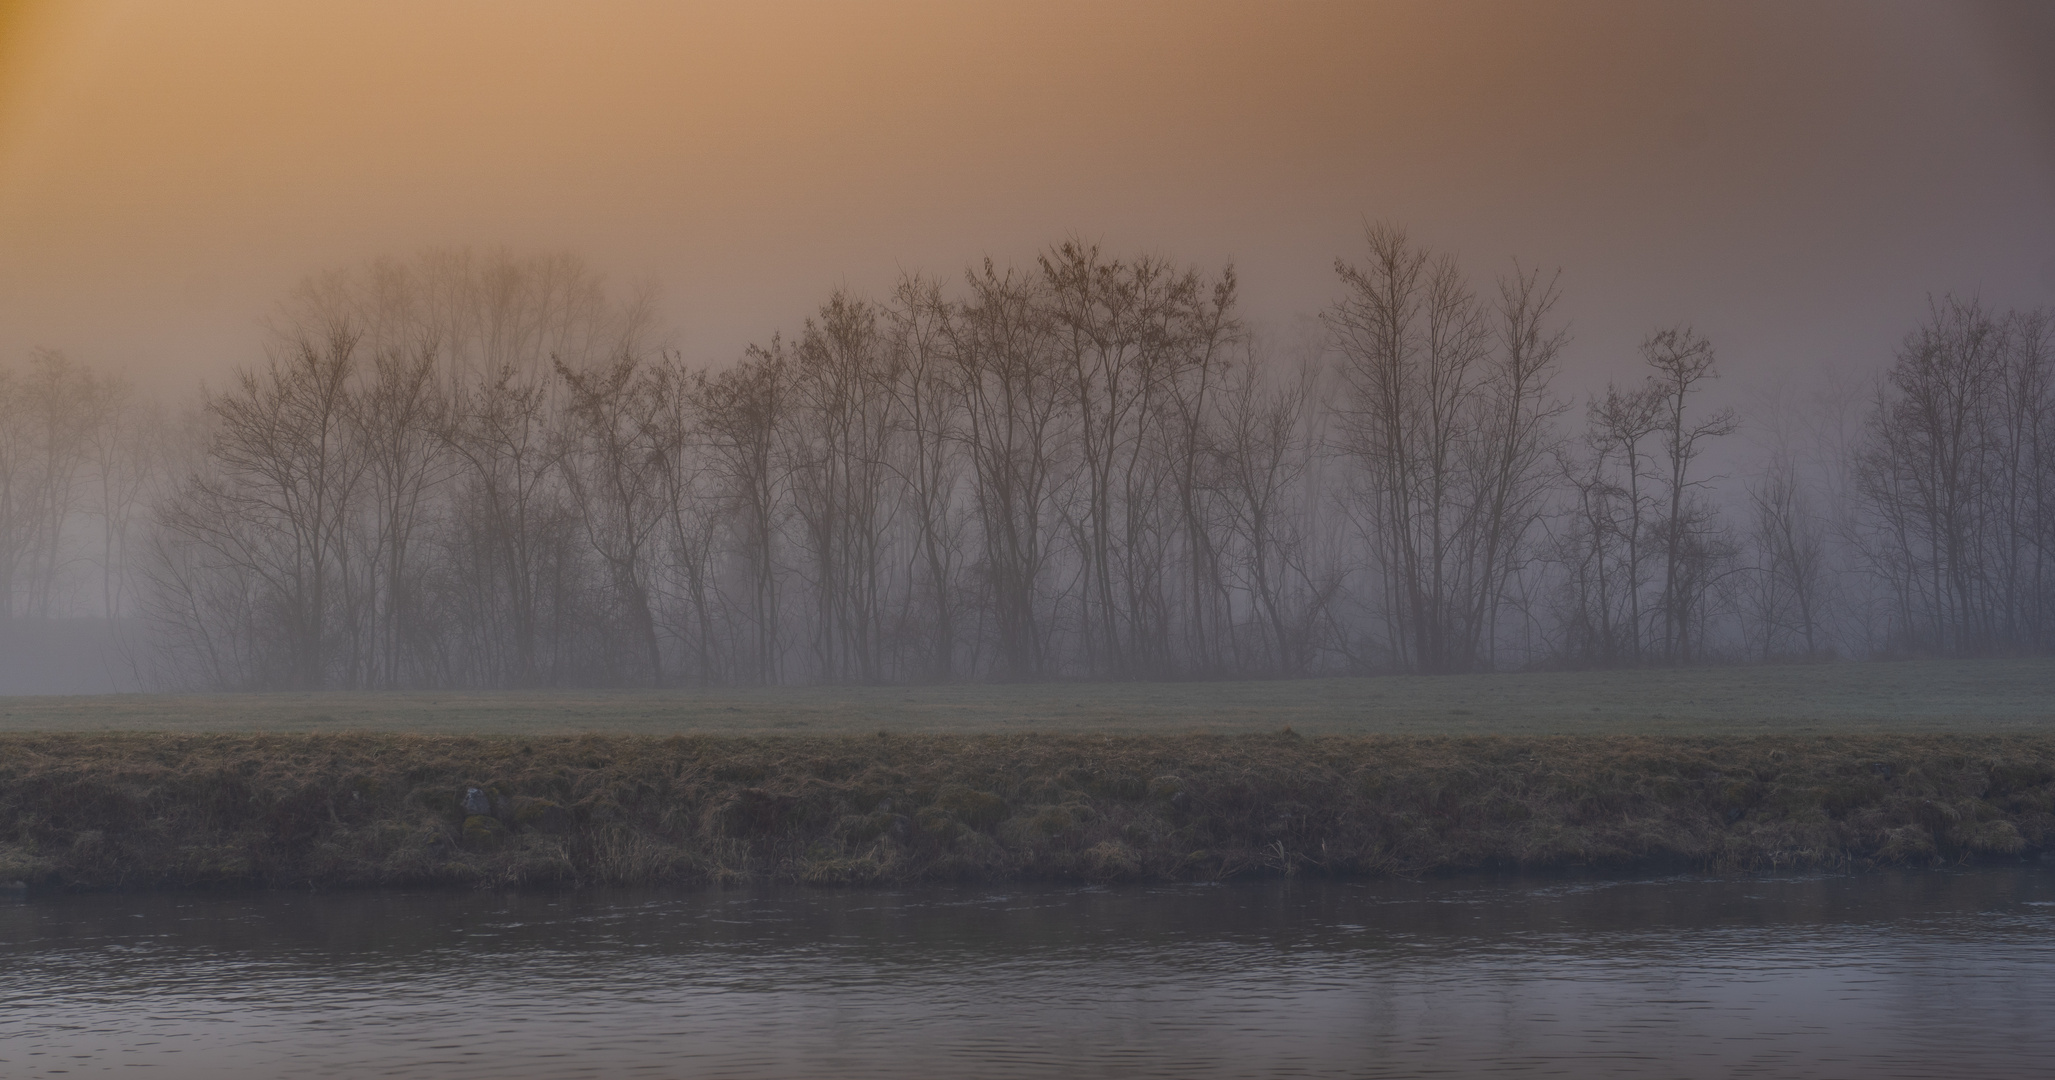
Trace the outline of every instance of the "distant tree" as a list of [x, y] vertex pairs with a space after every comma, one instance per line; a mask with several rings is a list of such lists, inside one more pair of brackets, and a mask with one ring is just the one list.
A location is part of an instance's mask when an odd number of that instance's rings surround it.
[[81, 554], [67, 532], [86, 505], [90, 469], [100, 437], [117, 429], [124, 386], [68, 359], [62, 352], [45, 349], [32, 353], [26, 372], [0, 371], [0, 616], [46, 618], [55, 612], [60, 579]]
[[721, 492], [730, 539], [742, 567], [747, 640], [752, 646], [744, 655], [737, 675], [745, 681], [766, 685], [779, 681], [782, 664], [780, 546], [790, 481], [779, 451], [780, 429], [790, 420], [790, 362], [781, 339], [774, 338], [769, 348], [752, 347], [741, 363], [696, 384], [696, 409], [702, 419], [712, 471]]
[[1309, 365], [1296, 373], [1281, 373], [1251, 362], [1230, 373], [1221, 395], [1219, 432], [1214, 441], [1214, 482], [1220, 490], [1223, 525], [1219, 540], [1230, 583], [1247, 593], [1257, 640], [1256, 657], [1238, 658], [1238, 670], [1256, 674], [1299, 675], [1311, 669], [1345, 574], [1319, 564], [1309, 505], [1319, 501], [1315, 480], [1318, 371]]
[[[357, 336], [348, 324], [338, 324], [323, 339], [302, 338], [285, 345], [264, 368], [242, 372], [232, 390], [208, 398], [206, 408], [215, 428], [207, 451], [212, 470], [192, 478], [160, 512], [160, 522], [176, 538], [205, 552], [198, 562], [181, 561], [168, 568], [224, 571], [242, 579], [244, 627], [206, 628], [211, 637], [251, 634], [253, 641], [241, 650], [255, 665], [240, 675], [259, 684], [313, 690], [333, 685], [329, 646], [343, 629], [339, 617], [347, 606], [350, 513], [365, 474], [351, 428], [349, 390], [356, 367]], [[190, 592], [204, 587], [203, 581], [180, 578], [163, 584]], [[206, 618], [198, 596], [180, 607]]]
[[1655, 512], [1655, 496], [1643, 487], [1648, 481], [1645, 441], [1659, 429], [1658, 402], [1647, 388], [1628, 390], [1609, 385], [1604, 396], [1589, 403], [1582, 456], [1565, 455], [1564, 472], [1575, 495], [1569, 530], [1559, 548], [1558, 559], [1568, 568], [1559, 652], [1574, 663], [1605, 665], [1642, 662], [1647, 652], [1648, 624], [1644, 607]]
[[1996, 315], [1973, 301], [1945, 298], [1933, 303], [1926, 323], [1908, 335], [1877, 393], [1857, 459], [1856, 476], [1863, 513], [1859, 529], [1867, 564], [1892, 599], [1895, 645], [1907, 651], [1960, 655], [2046, 650], [2055, 602], [2051, 534], [2051, 432], [2055, 427], [2047, 317], [2040, 313]]
[[962, 389], [948, 357], [951, 311], [937, 283], [914, 275], [902, 280], [884, 311], [888, 347], [895, 353], [893, 397], [897, 427], [904, 437], [901, 471], [905, 484], [908, 517], [914, 534], [908, 561], [912, 565], [899, 622], [910, 632], [917, 623], [925, 627], [925, 655], [916, 668], [924, 678], [945, 682], [957, 673], [959, 607], [962, 601], [961, 567], [970, 515], [961, 504], [965, 469], [962, 453], [965, 417]]
[[887, 548], [903, 502], [904, 486], [898, 474], [903, 442], [895, 396], [901, 380], [899, 353], [889, 347], [875, 306], [838, 292], [806, 324], [793, 354], [790, 421], [782, 428], [794, 507], [810, 559], [814, 605], [814, 647], [821, 677], [831, 680], [882, 681], [887, 674]]
[[1489, 663], [1489, 642], [1517, 551], [1537, 515], [1552, 436], [1547, 421], [1560, 410], [1547, 395], [1549, 376], [1563, 338], [1544, 326], [1556, 294], [1532, 275], [1518, 275], [1503, 287], [1497, 311], [1477, 300], [1452, 257], [1434, 256], [1393, 227], [1377, 226], [1366, 231], [1367, 258], [1361, 265], [1337, 261], [1345, 296], [1327, 314], [1350, 396], [1340, 412], [1346, 450], [1359, 464], [1356, 504], [1394, 661], [1405, 669], [1433, 673], [1474, 670]]
[[707, 366], [646, 342], [647, 307], [568, 258], [446, 252], [316, 276], [290, 295], [273, 320], [274, 351], [190, 419], [153, 430], [117, 386], [51, 356], [0, 378], [0, 601], [13, 614], [53, 612], [96, 589], [108, 615], [141, 610], [157, 630], [168, 681], [196, 687], [644, 685], [1301, 674], [1353, 669], [1464, 673], [1535, 663], [1602, 665], [1826, 655], [1869, 634], [1903, 652], [2044, 651], [2055, 637], [2055, 476], [2049, 318], [1945, 301], [1899, 353], [1852, 456], [1780, 442], [1761, 471], [1727, 487], [1707, 467], [1737, 416], [1703, 404], [1718, 370], [1711, 344], [1686, 327], [1659, 330], [1642, 343], [1646, 377], [1593, 396], [1579, 438], [1565, 442], [1553, 379], [1566, 347], [1556, 278], [1519, 265], [1481, 291], [1455, 262], [1382, 225], [1366, 230], [1361, 258], [1336, 263], [1343, 293], [1290, 364], [1240, 324], [1236, 278], [1069, 241], [1013, 269], [988, 261], [953, 280], [908, 276], [882, 301], [836, 290], [797, 330]]
[[1722, 564], [1732, 552], [1719, 527], [1715, 508], [1699, 495], [1708, 480], [1693, 475], [1692, 467], [1702, 453], [1704, 441], [1733, 433], [1738, 426], [1734, 410], [1725, 407], [1700, 420], [1690, 418], [1691, 399], [1702, 383], [1717, 377], [1712, 345], [1687, 327], [1656, 331], [1642, 346], [1644, 360], [1652, 370], [1648, 386], [1667, 467], [1661, 477], [1664, 514], [1658, 525], [1663, 555], [1660, 655], [1671, 664], [1693, 660], [1705, 599]]
[[1000, 272], [988, 261], [981, 270], [966, 273], [969, 296], [955, 307], [944, 333], [963, 401], [964, 417], [960, 438], [970, 459], [972, 488], [982, 542], [981, 575], [998, 654], [998, 670], [1010, 679], [1028, 679], [1047, 674], [1050, 614], [1044, 611], [1045, 578], [1065, 506], [1061, 502], [1075, 461], [1071, 415], [1065, 408], [1068, 389], [1036, 278], [1013, 271]]
[[641, 679], [658, 686], [665, 684], [666, 665], [657, 621], [655, 592], [656, 552], [666, 524], [667, 468], [676, 453], [676, 429], [663, 423], [672, 388], [664, 372], [625, 352], [604, 366], [578, 371], [558, 361], [555, 372], [568, 392], [565, 414], [565, 478], [588, 545], [601, 557], [612, 604], [624, 617], [635, 654], [640, 654]]
[[1750, 620], [1756, 628], [1755, 654], [1764, 661], [1788, 654], [1814, 660], [1827, 653], [1825, 625], [1827, 620], [1828, 560], [1825, 531], [1803, 496], [1795, 464], [1787, 459], [1775, 460], [1750, 487], [1749, 496], [1754, 521], [1750, 544], [1755, 579], [1747, 598]]

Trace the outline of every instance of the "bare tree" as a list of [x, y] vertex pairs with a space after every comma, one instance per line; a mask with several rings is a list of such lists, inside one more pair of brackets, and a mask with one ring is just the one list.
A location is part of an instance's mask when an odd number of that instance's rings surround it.
[[241, 373], [234, 388], [207, 401], [207, 410], [216, 426], [208, 451], [215, 472], [192, 478], [178, 497], [162, 510], [160, 520], [172, 534], [207, 553], [196, 569], [229, 569], [245, 577], [247, 631], [275, 644], [256, 659], [255, 677], [301, 690], [330, 686], [327, 644], [335, 631], [343, 566], [349, 557], [347, 521], [363, 472], [349, 425], [349, 385], [356, 366], [356, 337], [347, 325], [338, 325], [322, 340], [301, 339], [286, 346], [265, 368]]
[[1975, 302], [1947, 298], [1933, 303], [1927, 322], [1907, 337], [1873, 404], [1855, 473], [1864, 513], [1860, 533], [1867, 563], [1892, 598], [1898, 648], [1961, 655], [2046, 647], [2049, 612], [2049, 432], [2055, 405], [2050, 389], [2046, 317], [2039, 314], [1996, 316]]
[[[1480, 291], [1455, 261], [1377, 226], [1360, 259], [1336, 264], [1344, 295], [1324, 316], [1315, 353], [1283, 366], [1238, 324], [1236, 278], [1067, 242], [1012, 270], [987, 262], [957, 280], [908, 276], [882, 303], [837, 291], [790, 335], [711, 367], [644, 343], [645, 309], [569, 258], [443, 253], [317, 276], [278, 311], [278, 352], [149, 449], [129, 438], [120, 393], [58, 364], [0, 377], [0, 583], [13, 612], [54, 611], [97, 588], [101, 611], [146, 610], [182, 683], [199, 686], [509, 686], [1303, 674], [1340, 670], [1481, 671], [1529, 663], [1616, 664], [1825, 655], [1874, 624], [1902, 651], [2044, 650], [2055, 633], [2055, 412], [2047, 318], [1948, 302], [1908, 342], [1874, 406], [1845, 495], [1836, 457], [1781, 447], [1761, 472], [1724, 491], [1708, 464], [1735, 414], [1703, 405], [1716, 368], [1710, 344], [1687, 328], [1658, 331], [1642, 346], [1649, 378], [1592, 398], [1581, 439], [1563, 442], [1553, 378], [1566, 348], [1556, 277], [1519, 266]], [[128, 508], [148, 498], [158, 527], [131, 538]], [[143, 602], [131, 605], [121, 563], [147, 567]], [[1720, 518], [1723, 496], [1748, 514], [1732, 536]], [[1873, 586], [1844, 580], [1856, 553]]]
[[98, 606], [102, 617], [115, 624], [136, 614], [133, 602], [134, 575], [142, 560], [139, 542], [152, 497], [161, 492], [172, 473], [172, 424], [163, 408], [137, 401], [128, 385], [115, 383], [106, 399], [109, 411], [90, 430], [90, 511], [97, 524]]
[[838, 292], [806, 326], [794, 354], [791, 385], [792, 415], [783, 432], [794, 503], [811, 557], [815, 606], [815, 650], [821, 675], [830, 680], [880, 681], [885, 677], [886, 547], [898, 510], [902, 488], [894, 474], [900, 438], [893, 391], [899, 385], [898, 354], [887, 346], [875, 307]]
[[767, 685], [779, 680], [782, 663], [779, 544], [789, 482], [778, 451], [779, 436], [790, 409], [790, 364], [781, 340], [774, 338], [770, 348], [752, 348], [741, 364], [697, 383], [698, 410], [705, 426], [707, 446], [728, 509], [726, 517], [743, 574], [748, 638], [753, 646], [738, 674], [749, 681]]
[[1036, 280], [1012, 271], [1001, 273], [988, 261], [981, 271], [965, 275], [971, 296], [956, 308], [944, 332], [963, 398], [965, 419], [960, 436], [971, 461], [972, 486], [983, 543], [982, 571], [1003, 673], [1018, 680], [1046, 674], [1048, 618], [1042, 610], [1044, 578], [1052, 553], [1053, 531], [1060, 519], [1061, 489], [1073, 464], [1067, 449], [1066, 387]]
[[554, 673], [546, 646], [554, 628], [544, 624], [553, 607], [551, 586], [561, 554], [561, 523], [566, 519], [560, 482], [561, 445], [552, 437], [557, 423], [554, 385], [546, 376], [507, 365], [455, 393], [438, 434], [457, 462], [461, 497], [455, 542], [467, 564], [460, 591], [474, 628], [473, 643], [484, 678], [491, 682], [525, 686], [549, 682]]
[[1550, 467], [1560, 442], [1554, 422], [1568, 407], [1551, 396], [1551, 387], [1559, 358], [1569, 339], [1567, 331], [1551, 323], [1559, 297], [1559, 272], [1544, 279], [1539, 270], [1524, 270], [1516, 264], [1512, 276], [1500, 278], [1495, 311], [1499, 349], [1491, 362], [1479, 404], [1481, 438], [1477, 440], [1476, 463], [1481, 499], [1479, 526], [1473, 530], [1470, 557], [1481, 566], [1469, 621], [1487, 635], [1484, 664], [1497, 665], [1496, 635], [1511, 582], [1527, 562], [1530, 536], [1545, 512], [1553, 478]]
[[1714, 352], [1709, 342], [1686, 327], [1658, 331], [1642, 343], [1643, 360], [1653, 369], [1648, 387], [1654, 406], [1667, 468], [1662, 477], [1665, 512], [1658, 529], [1663, 547], [1660, 654], [1671, 663], [1689, 662], [1696, 644], [1692, 636], [1702, 615], [1701, 606], [1725, 547], [1716, 530], [1715, 511], [1696, 494], [1708, 481], [1692, 475], [1692, 466], [1702, 453], [1704, 441], [1730, 434], [1738, 427], [1734, 411], [1724, 407], [1701, 421], [1689, 418], [1691, 399], [1702, 383], [1716, 377]]
[[1344, 581], [1344, 574], [1316, 566], [1308, 503], [1319, 498], [1310, 488], [1314, 474], [1318, 371], [1309, 364], [1284, 377], [1263, 365], [1247, 364], [1230, 376], [1222, 397], [1220, 433], [1213, 444], [1213, 476], [1222, 493], [1225, 526], [1219, 542], [1230, 549], [1234, 583], [1247, 593], [1261, 644], [1262, 660], [1241, 663], [1242, 670], [1290, 676], [1307, 672], [1315, 657], [1329, 606]]
[[1502, 286], [1497, 316], [1473, 295], [1454, 260], [1417, 247], [1398, 229], [1380, 225], [1366, 231], [1367, 259], [1362, 265], [1336, 263], [1346, 294], [1326, 315], [1342, 360], [1350, 400], [1342, 415], [1347, 451], [1359, 462], [1359, 506], [1369, 561], [1376, 574], [1392, 660], [1405, 669], [1427, 672], [1467, 671], [1488, 663], [1488, 644], [1514, 554], [1535, 519], [1550, 439], [1548, 421], [1559, 410], [1547, 396], [1548, 377], [1564, 339], [1544, 327], [1556, 294], [1535, 275], [1517, 273]]
[[645, 669], [642, 676], [652, 685], [665, 684], [665, 664], [655, 611], [652, 554], [666, 523], [667, 466], [676, 453], [669, 441], [676, 431], [663, 422], [671, 387], [661, 371], [647, 369], [638, 357], [624, 353], [602, 368], [580, 373], [559, 362], [556, 371], [568, 391], [565, 476], [587, 541], [603, 562], [612, 599], [625, 617]]
[[723, 494], [719, 488], [700, 408], [702, 379], [687, 370], [676, 356], [668, 356], [650, 374], [647, 386], [648, 442], [659, 487], [656, 493], [663, 545], [658, 580], [666, 584], [666, 622], [681, 645], [684, 662], [692, 668], [692, 679], [702, 686], [721, 680], [733, 653], [723, 642], [717, 559], [717, 538], [721, 527]]
[[0, 371], [0, 617], [14, 615], [45, 619], [55, 612], [60, 581], [72, 567], [88, 558], [68, 533], [87, 504], [89, 471], [101, 441], [113, 435], [125, 390], [122, 385], [68, 359], [62, 352], [44, 349], [32, 353], [26, 374]]
[[924, 677], [943, 682], [956, 674], [960, 564], [968, 517], [958, 505], [964, 469], [958, 449], [962, 444], [964, 416], [962, 394], [948, 360], [950, 311], [937, 283], [916, 276], [902, 279], [885, 314], [889, 346], [896, 355], [894, 394], [898, 427], [906, 436], [902, 469], [914, 538], [908, 558], [914, 565], [907, 577], [922, 584], [907, 588], [902, 623], [912, 623], [920, 594], [925, 592], [927, 636]]
[[1751, 620], [1757, 628], [1756, 655], [1765, 661], [1785, 654], [1813, 660], [1827, 653], [1824, 630], [1827, 582], [1825, 534], [1803, 497], [1794, 462], [1777, 460], [1750, 488], [1750, 500], [1755, 517], [1751, 543], [1756, 584], [1749, 597]]

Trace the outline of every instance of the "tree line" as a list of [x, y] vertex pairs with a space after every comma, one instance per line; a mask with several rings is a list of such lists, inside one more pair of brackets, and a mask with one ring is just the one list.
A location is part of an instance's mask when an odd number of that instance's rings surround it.
[[1713, 472], [1744, 418], [1703, 401], [1719, 370], [1713, 343], [1689, 327], [1658, 328], [1641, 344], [1644, 378], [1573, 401], [1555, 383], [1567, 347], [1556, 276], [1520, 266], [1486, 283], [1397, 229], [1379, 225], [1335, 268], [1340, 297], [1325, 313], [1321, 348], [1287, 356], [1241, 323], [1235, 275], [1062, 242], [1023, 266], [979, 265], [945, 279], [909, 274], [882, 298], [836, 292], [794, 331], [714, 366], [653, 345], [648, 309], [569, 257], [443, 253], [334, 272], [304, 283], [279, 310], [270, 354], [177, 415], [52, 352], [0, 378], [0, 605], [16, 617], [91, 612], [133, 626], [156, 683], [209, 688], [680, 686], [1067, 678], [1156, 679], [1635, 665], [1890, 654], [2047, 654], [2055, 637], [2055, 408], [2047, 317], [1941, 298], [1908, 336], [1842, 445], [1773, 445], [1744, 477]]

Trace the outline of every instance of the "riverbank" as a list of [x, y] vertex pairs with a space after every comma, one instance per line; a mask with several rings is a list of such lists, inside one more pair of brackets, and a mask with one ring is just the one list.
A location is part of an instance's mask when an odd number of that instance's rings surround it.
[[1492, 866], [1773, 868], [1902, 865], [2029, 856], [2055, 845], [2055, 735], [1304, 737], [1287, 731], [1262, 736], [892, 735], [801, 737], [278, 735], [0, 735], [0, 884], [21, 880], [33, 888], [319, 887], [789, 882], [853, 884], [951, 880], [1203, 880], [1274, 874], [1415, 875]]

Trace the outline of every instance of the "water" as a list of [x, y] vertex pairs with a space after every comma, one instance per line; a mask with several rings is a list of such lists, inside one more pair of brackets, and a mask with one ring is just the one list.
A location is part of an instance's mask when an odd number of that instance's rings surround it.
[[891, 891], [440, 893], [35, 896], [0, 902], [0, 1077], [147, 1075], [167, 1077], [1085, 1077], [1678, 1076], [1872, 1077], [2055, 1076], [2055, 866], [1946, 872], [1660, 880], [1518, 879], [1350, 883], [1293, 882], [1146, 888], [927, 888]]

